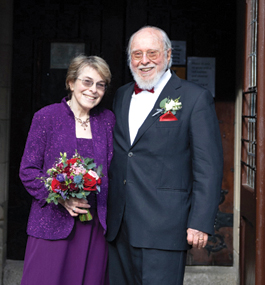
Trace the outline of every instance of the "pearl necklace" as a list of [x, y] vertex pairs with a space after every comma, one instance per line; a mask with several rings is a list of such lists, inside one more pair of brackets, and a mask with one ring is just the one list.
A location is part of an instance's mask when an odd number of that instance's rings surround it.
[[74, 115], [75, 120], [81, 124], [81, 125], [84, 129], [85, 132], [86, 130], [87, 126], [88, 128], [88, 124], [90, 121], [90, 116], [84, 121], [83, 122], [80, 118], [76, 117], [71, 107], [71, 100], [69, 100], [68, 103], [69, 106]]

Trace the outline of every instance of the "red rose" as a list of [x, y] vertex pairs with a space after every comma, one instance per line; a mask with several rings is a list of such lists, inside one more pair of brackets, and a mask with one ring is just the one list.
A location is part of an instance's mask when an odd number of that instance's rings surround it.
[[70, 190], [73, 191], [77, 191], [78, 189], [78, 188], [75, 183], [70, 183], [69, 186], [70, 186]]
[[96, 179], [87, 173], [83, 176], [84, 183], [83, 187], [85, 188], [82, 188], [86, 191], [96, 191], [97, 189], [96, 187], [97, 183]]
[[98, 184], [100, 186], [102, 182], [101, 178], [98, 178], [97, 182], [97, 186]]
[[57, 166], [57, 169], [58, 167], [61, 171], [63, 168], [63, 163], [59, 163]]
[[70, 166], [66, 166], [63, 170], [62, 173], [66, 173], [68, 177], [70, 174]]
[[54, 193], [55, 191], [55, 193], [58, 192], [54, 190], [56, 189], [60, 189], [60, 183], [57, 179], [53, 179], [51, 185], [51, 187]]
[[69, 188], [64, 184], [66, 183], [62, 183], [61, 185], [60, 183], [60, 189], [63, 191], [65, 191]]
[[77, 158], [73, 158], [68, 160], [67, 159], [67, 164], [70, 165], [71, 164], [72, 165], [78, 161], [79, 160], [81, 160]]

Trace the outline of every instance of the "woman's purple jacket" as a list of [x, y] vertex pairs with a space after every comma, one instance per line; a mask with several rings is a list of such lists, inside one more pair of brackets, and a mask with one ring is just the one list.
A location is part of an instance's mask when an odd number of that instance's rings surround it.
[[[26, 189], [33, 198], [28, 223], [27, 234], [39, 238], [52, 240], [63, 239], [69, 235], [74, 225], [74, 219], [62, 205], [47, 204], [46, 200], [48, 193], [43, 182], [35, 177], [47, 176], [46, 171], [54, 165], [56, 158], [60, 158], [60, 152], [66, 152], [69, 159], [74, 155], [77, 148], [77, 142], [75, 130], [75, 118], [64, 97], [61, 103], [53, 104], [45, 107], [35, 113], [28, 136], [20, 168], [20, 178]], [[100, 222], [106, 233], [106, 217], [107, 205], [108, 183], [108, 170], [113, 153], [112, 132], [115, 121], [114, 114], [108, 110], [96, 107], [90, 111], [90, 118], [94, 151], [94, 159], [97, 166], [102, 164], [104, 177], [102, 179], [101, 191], [97, 196], [97, 209]]]

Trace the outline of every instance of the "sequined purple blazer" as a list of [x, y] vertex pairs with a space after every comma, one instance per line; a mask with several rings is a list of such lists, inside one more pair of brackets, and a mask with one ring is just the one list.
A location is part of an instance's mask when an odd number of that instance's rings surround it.
[[[69, 158], [73, 156], [77, 147], [77, 141], [75, 131], [75, 121], [74, 116], [64, 98], [61, 103], [49, 105], [36, 112], [32, 121], [20, 167], [20, 178], [26, 189], [33, 198], [28, 222], [27, 231], [28, 235], [44, 239], [54, 240], [66, 238], [70, 233], [74, 225], [74, 219], [62, 205], [48, 204], [45, 202], [48, 194], [43, 182], [35, 177], [47, 176], [46, 172], [54, 163], [56, 158], [60, 157], [60, 152], [66, 152]], [[102, 109], [96, 107], [90, 111], [90, 117], [94, 151], [94, 158], [97, 165], [102, 164], [104, 177], [102, 179], [101, 191], [97, 197], [97, 209], [100, 222], [106, 232], [106, 220], [108, 185], [108, 177], [107, 173], [113, 153], [112, 136], [112, 132], [115, 121], [114, 115], [110, 110]]]

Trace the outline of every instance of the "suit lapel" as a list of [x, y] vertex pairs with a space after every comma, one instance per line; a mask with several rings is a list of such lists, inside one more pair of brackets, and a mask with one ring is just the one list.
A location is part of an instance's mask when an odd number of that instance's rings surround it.
[[121, 118], [123, 119], [122, 124], [124, 129], [125, 139], [129, 146], [131, 145], [130, 141], [129, 126], [129, 111], [131, 99], [131, 97], [133, 93], [134, 83], [127, 89], [127, 90], [124, 95], [122, 105], [121, 115], [122, 114]]
[[[148, 115], [146, 119], [142, 125], [139, 129], [135, 139], [132, 145], [132, 146], [137, 143], [137, 142], [146, 131], [151, 127], [153, 123], [157, 121], [160, 116], [159, 114], [152, 116], [156, 111], [159, 107], [160, 103], [164, 98], [169, 97], [173, 99], [179, 98], [180, 94], [178, 90], [181, 86], [181, 82], [179, 78], [174, 74], [176, 73], [172, 73], [172, 75], [170, 79], [166, 85], [165, 86], [158, 98], [154, 106], [154, 107]], [[128, 116], [127, 118], [127, 123], [128, 121]]]

